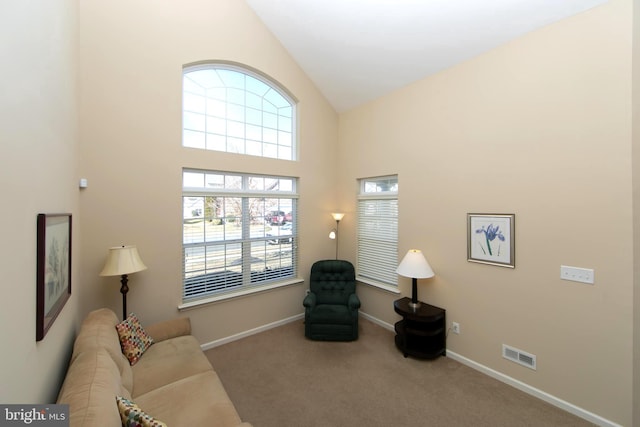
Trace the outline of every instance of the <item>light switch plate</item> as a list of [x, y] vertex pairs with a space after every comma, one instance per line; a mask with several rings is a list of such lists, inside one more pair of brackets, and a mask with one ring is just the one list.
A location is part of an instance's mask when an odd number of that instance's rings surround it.
[[561, 279], [566, 280], [573, 281], [590, 284], [594, 284], [594, 270], [585, 268], [574, 267], [561, 265], [560, 274]]

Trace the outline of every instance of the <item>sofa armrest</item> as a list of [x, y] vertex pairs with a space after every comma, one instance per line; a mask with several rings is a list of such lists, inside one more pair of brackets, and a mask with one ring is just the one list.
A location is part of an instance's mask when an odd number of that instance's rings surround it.
[[168, 339], [191, 334], [190, 317], [180, 317], [161, 322], [144, 327], [145, 331], [153, 338], [154, 342], [160, 342]]

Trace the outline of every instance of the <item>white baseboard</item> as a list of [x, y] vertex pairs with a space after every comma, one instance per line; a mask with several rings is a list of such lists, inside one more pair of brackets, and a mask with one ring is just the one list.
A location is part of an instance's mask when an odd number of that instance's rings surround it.
[[395, 325], [390, 324], [370, 315], [365, 313], [361, 311], [360, 316], [384, 328], [393, 332], [395, 331], [394, 326]]
[[[553, 405], [572, 414], [584, 419], [599, 426], [606, 427], [623, 427], [623, 426], [547, 393], [529, 385], [458, 354], [447, 349], [446, 356], [502, 382]], [[304, 313], [303, 313], [231, 336], [204, 344], [201, 346], [204, 351], [230, 342], [299, 320], [304, 319]], [[360, 316], [390, 331], [394, 331], [394, 326], [375, 317], [361, 311]]]
[[[542, 400], [570, 413], [602, 427], [623, 427], [618, 424], [547, 393], [520, 381], [478, 363], [447, 349], [446, 356], [491, 377], [516, 388], [526, 393]], [[391, 331], [395, 331], [394, 326], [390, 324], [365, 313], [361, 312], [361, 316], [382, 327]]]
[[304, 313], [302, 313], [297, 315], [274, 322], [246, 331], [227, 337], [206, 343], [201, 345], [202, 350], [205, 351], [218, 346], [225, 344], [259, 333], [266, 331], [273, 328], [277, 327], [299, 320], [304, 319]]
[[622, 427], [621, 425], [611, 421], [545, 392], [513, 378], [471, 360], [447, 349], [446, 354], [450, 358], [481, 372], [489, 376], [553, 405], [599, 426], [608, 427]]

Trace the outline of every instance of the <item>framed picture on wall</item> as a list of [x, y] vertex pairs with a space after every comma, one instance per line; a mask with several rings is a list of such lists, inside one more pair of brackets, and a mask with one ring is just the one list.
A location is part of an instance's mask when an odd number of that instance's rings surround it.
[[72, 218], [71, 214], [37, 214], [37, 269], [36, 334], [36, 341], [42, 340], [71, 295], [71, 246]]
[[493, 265], [511, 268], [515, 268], [515, 214], [485, 214], [469, 213], [467, 216], [468, 245], [467, 256], [468, 261]]

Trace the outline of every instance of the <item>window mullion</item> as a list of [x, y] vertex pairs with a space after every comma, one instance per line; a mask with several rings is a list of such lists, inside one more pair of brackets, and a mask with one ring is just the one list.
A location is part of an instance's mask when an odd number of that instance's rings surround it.
[[[243, 283], [251, 283], [251, 263], [252, 257], [251, 250], [250, 227], [251, 225], [250, 220], [249, 197], [242, 197], [242, 213], [241, 217], [242, 223], [242, 257], [243, 263], [242, 269], [243, 279]], [[245, 176], [244, 180], [245, 184], [244, 186], [246, 189], [246, 183], [247, 179]]]

